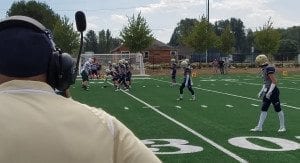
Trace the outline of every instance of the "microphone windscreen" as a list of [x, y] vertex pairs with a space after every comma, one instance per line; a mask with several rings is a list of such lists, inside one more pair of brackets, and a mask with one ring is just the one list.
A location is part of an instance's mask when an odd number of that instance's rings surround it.
[[76, 25], [78, 31], [81, 32], [85, 31], [86, 29], [86, 19], [85, 14], [81, 11], [77, 11], [75, 15]]

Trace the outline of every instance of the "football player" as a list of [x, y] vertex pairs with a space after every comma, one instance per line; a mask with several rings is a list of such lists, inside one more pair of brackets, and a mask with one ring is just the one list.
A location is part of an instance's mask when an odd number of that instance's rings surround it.
[[89, 58], [84, 64], [81, 71], [82, 81], [82, 87], [84, 90], [88, 90], [89, 72], [90, 74], [91, 69], [91, 65], [94, 61], [93, 58]]
[[262, 98], [262, 105], [258, 125], [254, 128], [249, 131], [262, 131], [263, 125], [264, 122], [267, 116], [267, 112], [270, 105], [272, 103], [275, 110], [278, 114], [280, 126], [278, 132], [284, 132], [286, 131], [284, 119], [284, 114], [281, 108], [279, 96], [280, 92], [276, 85], [277, 81], [275, 75], [275, 70], [274, 66], [270, 65], [267, 56], [263, 54], [256, 56], [256, 62], [262, 69], [262, 75], [264, 82], [261, 90], [258, 94], [258, 98]]
[[125, 76], [125, 80], [128, 87], [131, 88], [131, 78], [132, 74], [130, 69], [130, 65], [129, 65], [128, 61], [125, 61], [125, 68], [126, 72]]
[[176, 84], [176, 78], [177, 66], [175, 61], [176, 61], [173, 57], [171, 60], [171, 78], [172, 82], [171, 86], [175, 86]]
[[188, 62], [185, 60], [181, 62], [181, 66], [184, 70], [184, 79], [182, 85], [180, 87], [180, 95], [178, 99], [176, 100], [182, 100], [183, 98], [183, 90], [186, 86], [191, 93], [192, 95], [192, 98], [189, 100], [195, 100], [195, 96], [194, 91], [192, 88], [192, 83], [193, 85], [191, 78], [191, 69], [188, 65]]
[[112, 79], [114, 86], [116, 89], [115, 91], [118, 91], [119, 89], [119, 82], [118, 84], [119, 76], [119, 66], [115, 63], [113, 63], [112, 66], [113, 66], [113, 70], [111, 71]]
[[120, 59], [122, 60], [119, 60], [119, 77], [118, 84], [119, 84], [116, 91], [117, 91], [121, 88], [119, 87], [123, 85], [125, 89], [125, 91], [129, 91], [129, 86], [127, 84], [125, 78], [126, 80], [126, 68], [124, 62], [125, 64], [125, 60], [124, 59]]

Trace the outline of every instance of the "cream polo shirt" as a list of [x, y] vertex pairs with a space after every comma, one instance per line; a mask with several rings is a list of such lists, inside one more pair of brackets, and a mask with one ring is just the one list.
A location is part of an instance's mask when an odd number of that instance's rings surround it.
[[43, 82], [15, 80], [4, 83], [0, 85], [0, 162], [3, 163], [156, 163], [160, 161], [136, 136], [119, 121], [102, 110], [94, 108], [66, 98], [56, 95], [50, 86]]

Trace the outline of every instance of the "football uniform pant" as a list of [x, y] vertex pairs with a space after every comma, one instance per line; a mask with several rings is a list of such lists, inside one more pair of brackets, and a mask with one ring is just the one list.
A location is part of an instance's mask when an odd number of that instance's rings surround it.
[[[191, 80], [188, 80], [188, 84], [187, 87], [189, 91], [190, 91], [193, 96], [194, 94], [194, 90], [192, 89]], [[185, 87], [186, 79], [184, 79], [184, 80], [180, 87], [180, 94], [183, 94], [183, 90]]]
[[268, 111], [270, 104], [272, 103], [274, 108], [276, 112], [280, 112], [281, 110], [279, 95], [280, 95], [279, 89], [276, 87], [275, 87], [271, 94], [270, 99], [266, 98], [266, 96], [263, 97], [263, 102], [261, 110], [264, 111]]

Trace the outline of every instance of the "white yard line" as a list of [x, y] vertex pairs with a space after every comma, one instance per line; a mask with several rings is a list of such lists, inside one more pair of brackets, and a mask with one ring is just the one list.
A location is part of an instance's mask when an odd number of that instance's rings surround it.
[[260, 105], [254, 104], [250, 104], [253, 106], [258, 107]]
[[[237, 95], [229, 93], [223, 92], [212, 90], [201, 88], [197, 87], [193, 87], [193, 88], [209, 92], [210, 92], [226, 95], [236, 97], [250, 100], [255, 101], [261, 102], [261, 100], [260, 99], [256, 99], [248, 97]], [[284, 104], [280, 104], [285, 107], [294, 109], [299, 110], [300, 110], [300, 107], [297, 107]], [[162, 82], [170, 83], [170, 82], [157, 79], [155, 79], [151, 78], [154, 80]]]
[[207, 108], [209, 106], [203, 105], [199, 105], [203, 108]]
[[235, 106], [229, 105], [225, 105], [226, 107], [233, 108]]
[[[232, 81], [226, 81], [229, 82], [242, 84], [255, 85], [261, 86], [263, 84], [253, 83], [246, 82]], [[284, 87], [280, 86], [277, 88], [281, 89], [279, 88], [286, 89], [295, 90], [300, 91], [300, 89], [296, 88]]]
[[[139, 102], [143, 104], [159, 114], [164, 117], [173, 122], [179, 126], [183, 128], [194, 135], [205, 141], [213, 146], [224, 153], [240, 162], [247, 163], [248, 161], [242, 158], [236, 154], [230, 151], [223, 147], [224, 146], [219, 145], [213, 141], [206, 137], [194, 130], [180, 122], [174, 119], [166, 114], [155, 108], [151, 105], [140, 99], [134, 96], [128, 92], [121, 90], [121, 91], [134, 99]], [[110, 84], [112, 85], [113, 84], [109, 82], [109, 84]]]
[[[144, 106], [141, 108], [150, 108], [148, 106]], [[161, 106], [153, 106], [153, 107], [157, 108]]]

